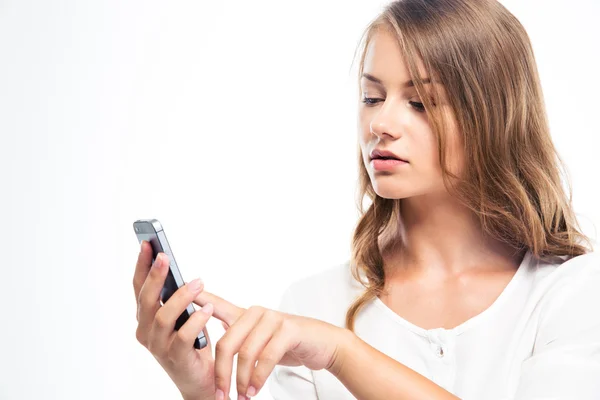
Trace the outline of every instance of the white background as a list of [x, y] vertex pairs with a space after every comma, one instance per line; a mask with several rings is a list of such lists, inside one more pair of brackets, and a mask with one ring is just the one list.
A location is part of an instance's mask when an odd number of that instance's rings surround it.
[[[388, 1], [172, 1], [0, 0], [0, 96], [2, 248], [2, 288], [0, 347], [0, 399], [176, 399], [180, 394], [150, 353], [135, 340], [136, 317], [132, 279], [139, 246], [131, 225], [135, 219], [158, 218], [163, 224], [186, 282], [201, 276], [208, 290], [244, 307], [257, 304], [275, 309], [284, 290], [292, 281], [346, 261], [355, 224], [357, 67], [351, 65], [362, 29]], [[600, 5], [597, 1], [503, 1], [522, 22], [532, 39], [542, 80], [554, 140], [568, 167], [573, 182], [574, 204], [585, 232], [595, 238], [600, 220], [598, 182], [600, 63], [598, 52]], [[224, 332], [218, 321], [209, 321], [214, 344]], [[256, 398], [270, 399], [266, 389]]]

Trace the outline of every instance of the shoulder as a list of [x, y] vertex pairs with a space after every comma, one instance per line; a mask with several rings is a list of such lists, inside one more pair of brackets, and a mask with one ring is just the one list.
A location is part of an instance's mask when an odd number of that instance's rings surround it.
[[533, 264], [534, 281], [536, 289], [540, 289], [546, 292], [554, 292], [559, 291], [572, 290], [579, 285], [587, 287], [598, 283], [600, 278], [600, 252], [595, 251], [582, 255], [569, 258], [563, 257], [557, 261], [549, 262], [538, 260]]
[[539, 302], [539, 309], [540, 315], [538, 333], [539, 344], [548, 344], [562, 337], [569, 337], [574, 338], [585, 332], [594, 332], [595, 335], [600, 334], [600, 313], [598, 309], [600, 305], [600, 253], [592, 252], [565, 260], [561, 263], [539, 263], [537, 267], [538, 278], [535, 289], [540, 291]]
[[357, 296], [361, 294], [364, 288], [360, 283], [353, 278], [349, 261], [337, 265], [328, 267], [317, 273], [292, 282], [286, 289], [281, 300], [280, 309], [282, 311], [319, 319], [338, 325], [343, 324], [346, 311]]
[[600, 387], [598, 378], [600, 371], [600, 315], [598, 308], [600, 304], [600, 258], [598, 253], [589, 253], [558, 262], [542, 264], [535, 270], [536, 284], [534, 290], [544, 289], [543, 296], [534, 298], [534, 306], [539, 315], [535, 326], [533, 347], [527, 357], [518, 364], [519, 377], [513, 398], [532, 398], [542, 394], [562, 399], [572, 398], [585, 399], [598, 399], [600, 395]]

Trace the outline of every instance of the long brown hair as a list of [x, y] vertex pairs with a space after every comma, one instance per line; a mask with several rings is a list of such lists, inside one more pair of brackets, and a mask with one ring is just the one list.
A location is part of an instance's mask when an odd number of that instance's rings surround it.
[[[529, 37], [520, 22], [497, 0], [399, 0], [387, 5], [383, 12], [367, 26], [361, 40], [366, 37], [362, 50], [358, 78], [362, 77], [366, 50], [376, 31], [384, 28], [396, 37], [417, 92], [423, 103], [438, 144], [439, 160], [447, 190], [476, 214], [484, 232], [508, 244], [517, 251], [529, 251], [539, 259], [580, 255], [591, 251], [590, 239], [581, 233], [572, 206], [572, 190], [567, 171], [552, 142], [537, 68]], [[353, 235], [351, 267], [354, 278], [365, 287], [365, 291], [353, 302], [346, 314], [346, 327], [353, 331], [355, 317], [365, 304], [383, 292], [385, 278], [380, 240], [386, 229], [394, 232], [399, 228], [400, 200], [379, 197], [374, 191], [358, 147], [359, 183], [357, 202], [360, 216]], [[453, 185], [450, 178], [457, 178], [446, 163], [444, 132], [445, 123], [424, 89], [415, 60], [421, 58], [426, 72], [444, 87], [462, 139], [465, 157], [469, 162], [458, 185]], [[568, 198], [561, 182], [561, 166], [569, 193]], [[371, 202], [366, 212], [362, 206], [366, 194]], [[369, 282], [362, 281], [360, 273], [364, 273]]]

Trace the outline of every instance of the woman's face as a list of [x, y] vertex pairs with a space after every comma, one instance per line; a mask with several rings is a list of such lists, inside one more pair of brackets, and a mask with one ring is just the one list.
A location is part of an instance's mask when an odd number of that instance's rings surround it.
[[[380, 30], [373, 38], [367, 48], [361, 85], [362, 93], [358, 116], [359, 140], [364, 164], [369, 175], [374, 190], [380, 197], [394, 199], [407, 198], [432, 193], [446, 193], [443, 183], [441, 169], [439, 164], [437, 142], [429, 124], [428, 117], [414, 86], [406, 84], [411, 79], [394, 36], [384, 30]], [[457, 172], [456, 168], [462, 158], [452, 117], [449, 121], [450, 130], [446, 135], [451, 172]], [[389, 161], [371, 161], [371, 152], [375, 149], [389, 151], [404, 161], [391, 166]], [[443, 107], [442, 111], [447, 112], [448, 104], [445, 98], [434, 98], [436, 107]], [[431, 78], [424, 75], [421, 60], [417, 60], [422, 78]], [[425, 84], [426, 91], [430, 92], [435, 82]]]

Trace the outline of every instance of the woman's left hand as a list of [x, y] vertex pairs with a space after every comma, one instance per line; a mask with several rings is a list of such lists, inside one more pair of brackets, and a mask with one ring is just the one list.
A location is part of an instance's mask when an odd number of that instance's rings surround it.
[[[209, 302], [214, 305], [213, 316], [222, 321], [226, 331], [215, 347], [215, 388], [223, 391], [224, 399], [227, 399], [231, 381], [234, 354], [238, 354], [237, 367], [237, 393], [244, 396], [253, 396], [261, 390], [276, 365], [295, 366], [303, 365], [312, 370], [329, 369], [336, 365], [340, 347], [351, 331], [316, 319], [281, 312], [257, 306], [253, 306], [247, 309], [238, 307], [211, 293], [203, 291], [194, 299], [194, 303], [203, 306]], [[216, 400], [220, 400], [218, 390]]]

